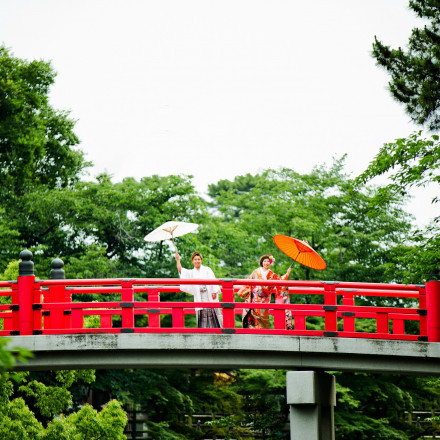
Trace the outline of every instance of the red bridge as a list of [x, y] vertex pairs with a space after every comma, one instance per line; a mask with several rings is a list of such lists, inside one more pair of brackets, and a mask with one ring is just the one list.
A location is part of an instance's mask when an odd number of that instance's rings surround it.
[[[260, 281], [244, 279], [195, 280], [167, 279], [64, 279], [63, 262], [58, 259], [52, 261], [51, 280], [37, 280], [33, 272], [32, 253], [24, 250], [21, 255], [20, 271], [17, 281], [0, 281], [0, 296], [10, 298], [10, 304], [0, 305], [0, 321], [3, 325], [0, 336], [102, 333], [209, 333], [314, 336], [440, 342], [440, 281], [430, 281], [425, 285], [382, 284], [351, 282], [317, 281]], [[235, 293], [242, 285], [264, 285], [287, 286], [292, 304], [246, 304], [246, 308], [269, 309], [273, 319], [273, 328], [260, 330], [241, 328], [241, 320], [235, 318], [242, 315], [243, 303], [235, 301]], [[221, 286], [222, 296], [220, 303], [205, 303], [161, 301], [161, 293], [178, 292], [181, 284], [208, 284]], [[223, 329], [202, 329], [185, 326], [185, 316], [195, 313], [194, 307], [222, 308]], [[357, 305], [360, 299], [365, 297], [394, 301], [401, 306], [369, 306]], [[80, 302], [83, 294], [101, 295], [102, 300], [98, 302]], [[286, 311], [291, 311], [294, 323], [294, 330], [285, 330]], [[359, 322], [374, 321], [375, 332], [362, 331]], [[309, 329], [308, 320], [313, 317], [320, 317], [321, 327], [317, 329]], [[136, 326], [136, 316], [148, 316], [148, 325]], [[160, 324], [163, 315], [171, 315], [171, 325], [165, 327]], [[90, 316], [99, 317], [92, 328], [85, 323]], [[136, 294], [146, 294], [148, 301], [136, 301]], [[308, 304], [295, 303], [295, 298], [309, 298]], [[118, 296], [118, 301], [107, 301], [110, 294]]]
[[[30, 251], [20, 253], [19, 274], [17, 281], [0, 282], [0, 295], [7, 298], [9, 303], [0, 306], [0, 336], [14, 336], [9, 343], [30, 349], [36, 355], [25, 364], [18, 364], [15, 369], [32, 370], [94, 368], [273, 368], [291, 370], [287, 372], [287, 402], [290, 406], [291, 438], [316, 440], [334, 437], [334, 407], [336, 403], [335, 377], [324, 371], [363, 371], [399, 374], [421, 374], [440, 375], [440, 311], [440, 281], [433, 280], [424, 285], [409, 285], [322, 281], [188, 280], [174, 279], [64, 279], [63, 261], [53, 260], [50, 280], [36, 280]], [[246, 304], [246, 308], [269, 309], [273, 328], [261, 330], [242, 328], [240, 317], [244, 304], [235, 300], [235, 293], [242, 285], [262, 285], [286, 286], [293, 304]], [[161, 300], [161, 292], [170, 299], [182, 284], [202, 284], [221, 285], [222, 297], [219, 303], [201, 303]], [[185, 317], [195, 313], [194, 307], [222, 308], [223, 329], [202, 329], [187, 325]], [[85, 294], [99, 295], [102, 301], [82, 302], [80, 297]], [[292, 312], [294, 330], [286, 330], [286, 311]], [[370, 303], [394, 305], [386, 306], [365, 306], [367, 296]], [[136, 301], [138, 293], [147, 300]]]

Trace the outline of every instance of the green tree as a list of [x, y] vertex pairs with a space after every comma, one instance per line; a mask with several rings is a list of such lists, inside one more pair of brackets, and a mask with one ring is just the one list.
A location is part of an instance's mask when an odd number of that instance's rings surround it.
[[343, 171], [343, 159], [335, 161], [330, 167], [320, 166], [314, 168], [310, 174], [301, 174], [289, 169], [267, 170], [255, 176], [240, 176], [232, 181], [223, 180], [209, 188], [216, 214], [208, 228], [202, 228], [197, 238], [202, 242], [208, 242], [213, 253], [221, 262], [221, 271], [228, 276], [246, 276], [257, 266], [259, 256], [271, 252], [276, 258], [275, 269], [279, 274], [284, 273], [290, 261], [273, 243], [272, 236], [279, 233], [308, 241], [327, 263], [327, 269], [321, 272], [311, 270], [295, 263], [294, 270], [300, 279], [325, 279], [329, 280], [385, 282], [395, 278], [388, 269], [393, 257], [392, 249], [402, 244], [411, 227], [409, 217], [401, 208], [403, 200], [396, 198], [378, 207], [374, 215], [370, 215], [370, 203], [377, 193], [375, 189], [366, 187], [354, 189], [351, 181]]
[[[23, 372], [12, 374], [4, 370], [0, 374], [0, 438], [15, 440], [33, 440], [37, 439], [54, 440], [78, 440], [86, 438], [92, 440], [96, 440], [104, 438], [110, 440], [121, 440], [125, 438], [123, 434], [127, 420], [126, 415], [119, 402], [111, 401], [99, 413], [87, 404], [78, 411], [64, 416], [63, 412], [68, 412], [72, 404], [72, 396], [68, 389], [78, 380], [89, 382], [94, 379], [92, 371], [58, 371], [51, 376], [43, 375], [46, 381], [51, 377], [54, 384], [48, 385], [38, 380], [27, 372]], [[12, 367], [16, 355], [3, 357], [4, 348], [0, 346], [0, 360], [5, 366]], [[14, 353], [20, 353], [21, 361], [27, 354], [14, 349]], [[5, 339], [0, 339], [1, 346]]]
[[[78, 181], [82, 173], [89, 164], [84, 159], [84, 155], [77, 147], [79, 141], [73, 130], [75, 122], [69, 118], [69, 112], [55, 110], [49, 103], [49, 91], [56, 75], [50, 63], [42, 61], [29, 61], [16, 58], [5, 46], [0, 46], [0, 245], [0, 268], [17, 257], [20, 248], [31, 245], [25, 226], [30, 219], [29, 213], [22, 212], [23, 196], [33, 193], [37, 189], [42, 192], [57, 188], [66, 188]], [[17, 212], [22, 214], [19, 218]]]
[[[31, 248], [39, 250], [39, 258], [36, 262], [36, 274], [45, 273], [50, 269], [50, 261], [55, 256], [61, 257], [65, 262], [69, 277], [77, 276], [76, 270], [81, 274], [90, 274], [95, 270], [93, 258], [97, 258], [97, 263], [102, 275], [114, 277], [127, 276], [153, 276], [170, 275], [173, 261], [171, 257], [173, 251], [166, 242], [148, 243], [143, 239], [146, 234], [168, 219], [193, 220], [203, 215], [205, 203], [196, 193], [190, 180], [187, 176], [145, 177], [138, 181], [132, 178], [126, 178], [121, 182], [113, 183], [108, 175], [100, 175], [97, 182], [80, 182], [70, 188], [41, 191], [37, 190], [33, 193], [22, 197], [21, 207], [15, 210], [16, 223], [26, 218], [26, 222], [21, 226], [21, 235]], [[71, 261], [75, 263], [72, 267], [68, 266]]]
[[409, 7], [421, 18], [429, 21], [429, 25], [422, 29], [414, 28], [408, 42], [408, 46], [406, 52], [403, 48], [392, 49], [381, 42], [376, 37], [373, 46], [373, 55], [378, 65], [384, 68], [390, 76], [389, 89], [394, 99], [405, 106], [406, 111], [414, 122], [420, 125], [424, 125], [432, 130], [439, 130], [440, 124], [440, 2], [436, 0], [409, 0]]
[[[425, 187], [432, 183], [436, 185], [440, 185], [440, 144], [438, 135], [432, 135], [427, 139], [422, 138], [422, 132], [412, 134], [407, 138], [401, 138], [389, 143], [384, 144], [366, 170], [356, 179], [358, 184], [365, 185], [368, 181], [377, 176], [386, 174], [392, 183], [378, 189], [378, 193], [374, 200], [375, 204], [384, 203], [388, 203], [395, 198], [407, 195], [412, 187]], [[436, 196], [431, 202], [435, 203], [439, 200]]]
[[11, 199], [32, 191], [35, 186], [42, 185], [49, 188], [64, 187], [78, 180], [81, 171], [88, 165], [84, 160], [82, 151], [72, 149], [80, 142], [73, 132], [74, 121], [68, 118], [68, 112], [58, 111], [52, 108], [49, 103], [49, 91], [56, 75], [50, 63], [42, 61], [29, 61], [15, 58], [8, 48], [1, 46], [0, 51], [0, 201], [10, 203]]
[[126, 439], [124, 431], [127, 421], [126, 415], [118, 401], [112, 400], [106, 404], [104, 408], [99, 412], [87, 404], [77, 412], [64, 417], [58, 417], [48, 424], [46, 430], [42, 432], [38, 438], [42, 440], [80, 440], [84, 439], [91, 440], [99, 440], [103, 439], [110, 440], [122, 440]]
[[244, 369], [236, 371], [236, 380], [232, 386], [233, 390], [243, 396], [245, 420], [252, 430], [257, 432], [261, 432], [263, 439], [290, 439], [289, 430], [286, 424], [288, 421], [288, 407], [286, 403], [286, 371], [282, 370], [252, 370]]
[[336, 375], [337, 387], [337, 407], [335, 413], [335, 423], [337, 427], [337, 439], [347, 439], [366, 440], [371, 438], [384, 439], [412, 439], [419, 438], [423, 435], [432, 434], [431, 428], [421, 428], [408, 423], [408, 417], [404, 412], [436, 407], [439, 403], [439, 393], [440, 389], [437, 382], [434, 386], [430, 378], [400, 375], [392, 375], [357, 373], [344, 373], [332, 372]]
[[[249, 430], [241, 426], [245, 418], [242, 408], [242, 398], [230, 385], [236, 381], [234, 372], [215, 372], [211, 370], [194, 370], [174, 369], [172, 370], [113, 370], [97, 371], [97, 381], [91, 385], [94, 395], [103, 394], [105, 400], [109, 396], [115, 396], [118, 400], [128, 404], [138, 404], [148, 416], [147, 424], [150, 436], [155, 439], [200, 439], [217, 435], [225, 436], [231, 433], [238, 439], [242, 438], [243, 433], [250, 434]], [[215, 421], [201, 427], [202, 431], [197, 428], [197, 420], [193, 414], [212, 415]]]
[[[435, 187], [440, 184], [440, 144], [438, 135], [432, 135], [426, 139], [418, 132], [411, 135], [407, 138], [398, 139], [393, 142], [384, 144], [367, 168], [355, 181], [357, 185], [363, 186], [376, 176], [385, 175], [392, 182], [378, 189], [376, 194], [370, 201], [370, 210], [373, 215], [382, 206], [409, 194], [412, 188], [431, 185]], [[393, 268], [404, 282], [419, 283], [429, 278], [440, 265], [439, 251], [440, 247], [440, 217], [436, 217], [426, 228], [416, 229], [408, 237], [407, 243], [401, 247], [396, 255], [396, 264]], [[431, 203], [438, 203], [439, 199], [435, 197]]]

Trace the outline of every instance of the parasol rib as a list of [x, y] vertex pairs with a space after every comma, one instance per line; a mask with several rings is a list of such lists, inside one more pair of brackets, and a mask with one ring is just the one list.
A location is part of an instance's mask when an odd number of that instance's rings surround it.
[[162, 241], [171, 238], [172, 240], [175, 251], [177, 252], [177, 248], [174, 239], [175, 237], [179, 237], [188, 233], [195, 231], [199, 225], [194, 223], [172, 221], [168, 221], [154, 230], [149, 233], [144, 239], [146, 241]]

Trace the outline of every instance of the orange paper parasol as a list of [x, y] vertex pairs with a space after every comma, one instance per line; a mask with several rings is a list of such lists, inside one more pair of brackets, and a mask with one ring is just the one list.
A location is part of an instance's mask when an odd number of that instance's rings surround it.
[[312, 247], [306, 242], [284, 235], [275, 235], [273, 239], [277, 247], [288, 256], [299, 263], [311, 268], [319, 270], [322, 270], [326, 268], [326, 263]]

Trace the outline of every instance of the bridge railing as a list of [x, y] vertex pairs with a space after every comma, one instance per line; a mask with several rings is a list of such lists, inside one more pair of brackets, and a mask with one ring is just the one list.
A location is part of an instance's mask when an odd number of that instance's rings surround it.
[[[411, 340], [428, 340], [425, 286], [379, 285], [362, 283], [287, 281], [222, 280], [141, 279], [126, 280], [110, 279], [66, 280], [34, 280], [30, 277], [19, 277], [18, 282], [0, 283], [0, 296], [10, 296], [12, 304], [0, 306], [0, 321], [4, 320], [0, 335], [9, 335], [77, 333], [138, 333], [142, 332], [163, 333], [251, 333], [392, 339]], [[276, 287], [287, 287], [292, 304], [250, 304], [235, 300], [235, 293], [242, 285], [272, 285]], [[220, 303], [199, 303], [179, 301], [161, 301], [161, 292], [178, 292], [181, 284], [220, 284], [222, 293]], [[185, 316], [195, 314], [195, 308], [220, 308], [223, 316], [223, 329], [199, 329], [185, 325]], [[272, 318], [271, 329], [254, 329], [242, 328], [241, 320], [235, 318], [242, 315], [243, 308], [268, 309]], [[405, 299], [411, 300], [412, 306], [393, 307], [356, 305], [356, 298], [369, 296]], [[76, 299], [84, 294], [100, 295], [103, 301], [81, 302]], [[362, 331], [357, 324], [367, 320], [375, 322], [375, 331]], [[313, 295], [321, 297], [309, 304], [295, 303], [295, 297], [309, 298]], [[286, 314], [290, 310], [294, 324], [292, 330], [286, 330]], [[405, 324], [411, 321], [416, 324], [409, 335], [405, 330]], [[320, 320], [321, 328], [317, 329], [316, 321], [312, 329], [308, 322], [313, 318]], [[91, 315], [97, 317], [92, 328], [86, 322]], [[147, 300], [136, 301], [135, 296], [141, 293], [147, 296]], [[161, 316], [171, 316], [165, 328], [162, 323]], [[139, 316], [147, 317], [141, 325], [137, 324]], [[112, 301], [105, 299], [111, 294]], [[119, 298], [114, 301], [115, 293]]]
[[[58, 259], [54, 260], [50, 280], [37, 280], [33, 272], [32, 253], [24, 250], [21, 255], [20, 272], [17, 281], [0, 281], [0, 336], [14, 335], [88, 333], [253, 333], [277, 335], [298, 335], [338, 337], [412, 340], [440, 342], [440, 281], [431, 281], [424, 285], [415, 285], [320, 281], [264, 281], [244, 279], [195, 280], [146, 278], [132, 279], [64, 279], [63, 262]], [[243, 286], [253, 286], [261, 285], [287, 289], [291, 303], [244, 304], [236, 293]], [[190, 302], [173, 300], [181, 296], [180, 285], [218, 285], [221, 289], [220, 302]], [[195, 320], [185, 318], [196, 313], [195, 308], [220, 308], [223, 318], [223, 326], [219, 329], [205, 329], [195, 328]], [[241, 317], [244, 309], [269, 309], [271, 325], [269, 329], [256, 329], [242, 328]], [[81, 295], [93, 294], [94, 301], [81, 302]], [[291, 315], [293, 324], [292, 329], [286, 329], [286, 315]], [[368, 302], [382, 305], [365, 305], [367, 297], [376, 299]]]

